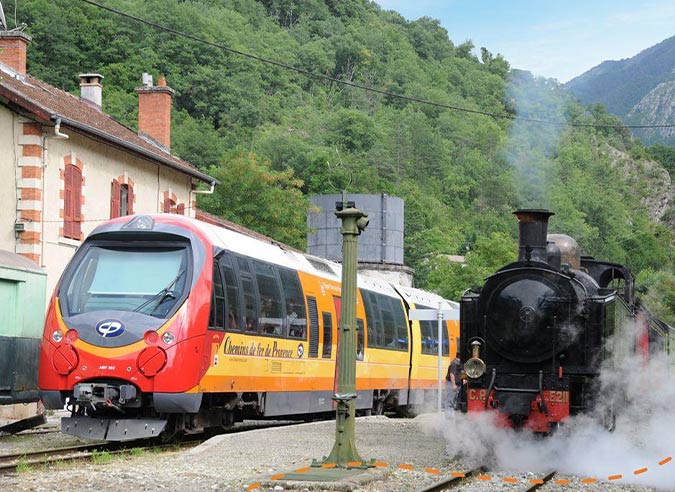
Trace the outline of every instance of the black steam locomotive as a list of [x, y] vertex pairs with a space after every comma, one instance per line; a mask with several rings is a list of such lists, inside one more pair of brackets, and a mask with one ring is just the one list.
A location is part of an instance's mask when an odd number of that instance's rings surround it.
[[[517, 261], [505, 266], [486, 279], [482, 288], [467, 291], [461, 299], [460, 332], [460, 353], [467, 379], [460, 396], [459, 408], [465, 412], [495, 412], [500, 424], [514, 428], [525, 428], [538, 433], [549, 433], [570, 416], [593, 409], [598, 394], [600, 368], [633, 353], [648, 357], [650, 352], [659, 349], [662, 332], [657, 322], [644, 315], [634, 294], [633, 280], [630, 271], [621, 265], [581, 256], [579, 247], [574, 239], [565, 235], [547, 235], [548, 219], [554, 213], [544, 210], [520, 210], [514, 213], [519, 221], [519, 255]], [[610, 429], [614, 423], [614, 413], [610, 408], [603, 417]]]

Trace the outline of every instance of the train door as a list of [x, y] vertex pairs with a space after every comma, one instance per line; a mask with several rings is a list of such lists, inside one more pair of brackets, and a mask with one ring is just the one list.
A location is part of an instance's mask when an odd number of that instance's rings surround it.
[[[334, 305], [336, 314], [335, 319], [336, 319], [335, 342], [336, 344], [335, 367], [333, 389], [333, 393], [337, 395], [338, 385], [338, 379], [339, 375], [338, 370], [338, 362], [340, 354], [340, 345], [339, 341], [340, 337], [341, 299], [341, 297], [337, 296], [333, 296]], [[337, 406], [335, 401], [333, 407]]]

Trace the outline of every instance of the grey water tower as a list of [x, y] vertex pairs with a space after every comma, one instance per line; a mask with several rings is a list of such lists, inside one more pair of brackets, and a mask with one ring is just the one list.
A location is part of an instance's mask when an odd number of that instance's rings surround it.
[[[406, 285], [412, 285], [412, 269], [404, 265], [404, 201], [400, 198], [382, 194], [348, 194], [347, 199], [354, 202], [357, 208], [368, 214], [369, 225], [359, 238], [358, 245], [358, 253], [359, 273], [375, 276]], [[342, 257], [342, 237], [340, 231], [340, 221], [335, 215], [335, 203], [342, 199], [341, 195], [336, 194], [310, 197], [315, 210], [310, 210], [308, 217], [308, 227], [307, 244], [309, 254], [340, 262]]]

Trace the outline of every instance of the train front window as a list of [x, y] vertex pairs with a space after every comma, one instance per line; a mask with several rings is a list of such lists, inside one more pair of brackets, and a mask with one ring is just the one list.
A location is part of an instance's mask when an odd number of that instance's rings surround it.
[[188, 251], [184, 246], [143, 248], [126, 248], [102, 246], [91, 246], [79, 262], [73, 275], [66, 279], [67, 283], [65, 287], [66, 299], [64, 309], [69, 317], [88, 312], [110, 310], [136, 312], [164, 319], [182, 297], [189, 276], [188, 267]]

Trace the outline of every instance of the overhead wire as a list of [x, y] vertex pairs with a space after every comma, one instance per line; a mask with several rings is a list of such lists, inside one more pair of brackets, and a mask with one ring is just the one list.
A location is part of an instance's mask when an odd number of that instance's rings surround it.
[[150, 21], [141, 17], [96, 2], [92, 0], [80, 0], [85, 3], [148, 26], [154, 29], [163, 31], [241, 56], [288, 70], [313, 78], [320, 79], [393, 98], [455, 111], [486, 116], [498, 119], [504, 119], [566, 127], [647, 129], [668, 128], [674, 128], [675, 124], [639, 125], [578, 123], [559, 121], [486, 111], [447, 104], [416, 97], [396, 93], [319, 73], [244, 51], [236, 49], [221, 43], [210, 41], [182, 31]]

